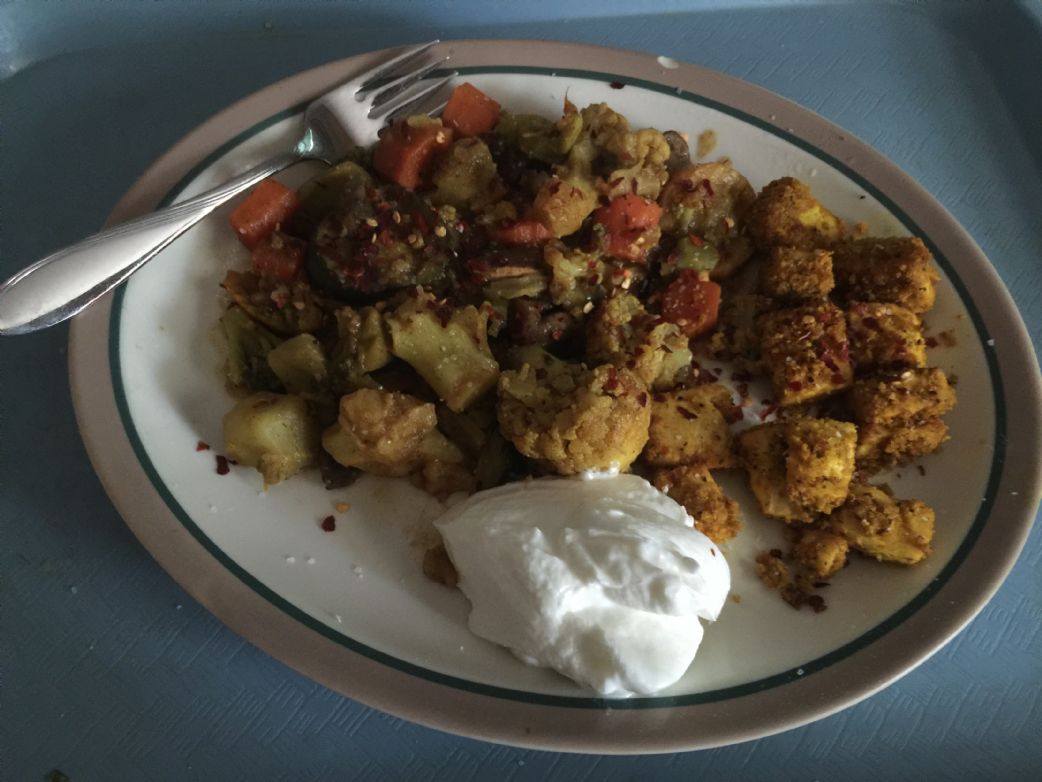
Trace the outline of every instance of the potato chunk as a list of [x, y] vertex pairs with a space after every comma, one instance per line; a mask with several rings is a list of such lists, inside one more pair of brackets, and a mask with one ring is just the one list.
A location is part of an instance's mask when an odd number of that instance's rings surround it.
[[899, 305], [879, 302], [849, 302], [847, 310], [847, 328], [851, 359], [858, 372], [926, 366], [926, 345], [923, 337], [921, 320], [915, 313]]
[[895, 237], [885, 238], [869, 237], [839, 244], [834, 249], [833, 264], [837, 293], [846, 300], [887, 302], [900, 305], [918, 314], [928, 311], [933, 307], [935, 299], [935, 283], [940, 277], [932, 262], [932, 255], [921, 239], [914, 237]]
[[851, 485], [850, 495], [846, 503], [830, 515], [828, 525], [831, 530], [845, 537], [853, 548], [880, 561], [911, 565], [921, 562], [930, 552], [935, 520], [933, 510], [918, 500], [895, 500], [879, 488], [866, 484]]
[[849, 350], [843, 313], [831, 303], [824, 302], [819, 304], [778, 310], [761, 315], [757, 321], [762, 357], [779, 404], [786, 406], [811, 401], [849, 387], [853, 379], [853, 370], [849, 357]]
[[828, 530], [816, 528], [809, 528], [802, 531], [798, 540], [792, 548], [792, 558], [805, 571], [820, 579], [827, 579], [839, 572], [847, 563], [849, 544], [846, 538]]
[[735, 407], [730, 392], [720, 384], [707, 384], [654, 395], [651, 408], [651, 419], [648, 441], [642, 454], [646, 462], [657, 467], [696, 463], [708, 468], [735, 467], [730, 430], [727, 417]]
[[828, 419], [798, 418], [785, 422], [786, 458], [786, 491], [789, 498], [801, 507], [827, 514], [845, 501], [854, 471], [857, 430], [853, 424]]
[[764, 250], [780, 245], [810, 250], [830, 247], [842, 238], [844, 231], [843, 222], [830, 212], [815, 199], [809, 187], [795, 178], [785, 177], [769, 183], [759, 194], [746, 213], [746, 224], [748, 232], [759, 249]]
[[954, 407], [956, 398], [944, 372], [938, 368], [915, 368], [895, 374], [879, 375], [857, 381], [850, 390], [850, 403], [856, 421], [860, 424], [890, 424], [896, 422], [906, 422], [944, 415]]
[[455, 309], [419, 288], [387, 318], [391, 336], [393, 354], [409, 363], [452, 410], [458, 412], [464, 410], [495, 386], [499, 373], [499, 367], [488, 346], [487, 313], [470, 306]]
[[813, 520], [813, 514], [809, 511], [790, 499], [787, 478], [785, 424], [778, 422], [773, 422], [751, 428], [739, 433], [735, 439], [738, 462], [747, 472], [751, 489], [764, 515], [782, 520], [788, 523], [806, 523]]
[[306, 402], [298, 396], [259, 392], [239, 401], [223, 418], [223, 429], [227, 455], [241, 464], [255, 468], [262, 474], [266, 488], [286, 479], [315, 463], [318, 453], [319, 432], [315, 422], [309, 415]]
[[609, 365], [588, 369], [582, 365], [565, 363], [550, 357], [544, 366], [522, 365], [520, 369], [503, 372], [499, 381], [497, 415], [502, 433], [523, 455], [539, 461], [559, 474], [566, 475], [616, 466], [623, 471], [637, 458], [647, 441], [651, 410], [648, 389], [632, 372]]
[[761, 274], [760, 281], [761, 292], [767, 296], [794, 303], [818, 301], [825, 298], [834, 287], [832, 267], [832, 252], [825, 250], [803, 250], [791, 247], [776, 246], [770, 249], [768, 260]]
[[725, 496], [707, 468], [697, 465], [684, 465], [669, 469], [657, 470], [653, 476], [653, 485], [681, 504], [693, 518], [697, 529], [718, 544], [726, 542], [737, 534], [741, 525], [738, 506], [735, 501]]

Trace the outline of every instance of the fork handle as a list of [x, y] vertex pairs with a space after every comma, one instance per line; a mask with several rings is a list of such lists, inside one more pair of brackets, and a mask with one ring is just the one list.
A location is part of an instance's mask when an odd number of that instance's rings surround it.
[[188, 200], [112, 227], [49, 255], [18, 273], [0, 285], [0, 335], [29, 333], [61, 322], [75, 315], [122, 282], [179, 236], [223, 203], [264, 179], [303, 159], [303, 149], [299, 148], [272, 158], [252, 168], [223, 185]]

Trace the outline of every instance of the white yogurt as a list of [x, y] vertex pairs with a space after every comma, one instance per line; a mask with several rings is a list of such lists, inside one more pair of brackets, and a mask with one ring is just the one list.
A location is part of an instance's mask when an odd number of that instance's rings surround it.
[[460, 577], [459, 586], [473, 605], [468, 625], [474, 634], [507, 647], [527, 663], [552, 668], [603, 695], [617, 697], [656, 692], [676, 682], [690, 666], [704, 632], [699, 619], [716, 620], [730, 588], [729, 566], [715, 544], [693, 528], [693, 521], [682, 506], [637, 476], [594, 472], [577, 478], [549, 478], [515, 483], [478, 493], [454, 506], [435, 522]]

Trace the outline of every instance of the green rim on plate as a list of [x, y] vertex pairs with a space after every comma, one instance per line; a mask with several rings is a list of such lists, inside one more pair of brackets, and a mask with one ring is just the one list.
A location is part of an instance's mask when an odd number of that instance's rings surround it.
[[[120, 364], [120, 323], [126, 286], [121, 286], [115, 294], [110, 316], [108, 351], [114, 392], [120, 419], [137, 458], [157, 493], [184, 527], [220, 564], [273, 606], [322, 636], [377, 662], [428, 681], [482, 695], [533, 704], [588, 709], [651, 709], [714, 703], [767, 690], [817, 673], [865, 648], [913, 616], [945, 585], [972, 550], [991, 512], [1005, 461], [1007, 420], [1002, 382], [993, 345], [981, 316], [956, 270], [928, 235], [885, 194], [845, 164], [801, 138], [745, 112], [691, 92], [641, 79], [610, 73], [578, 69], [512, 66], [473, 66], [454, 69], [461, 74], [528, 74], [616, 82], [668, 95], [722, 112], [789, 142], [845, 175], [881, 203], [911, 234], [921, 236], [952, 283], [985, 351], [995, 410], [995, 444], [983, 501], [961, 544], [938, 575], [921, 592], [884, 621], [843, 646], [797, 668], [740, 685], [687, 695], [611, 699], [549, 695], [488, 685], [426, 669], [360, 643], [322, 623], [284, 599], [236, 563], [201, 530], [173, 496], [149, 458], [128, 409]], [[304, 111], [305, 102], [268, 117], [230, 139], [198, 163], [166, 193], [158, 207], [169, 205], [201, 172], [232, 149], [269, 127]]]

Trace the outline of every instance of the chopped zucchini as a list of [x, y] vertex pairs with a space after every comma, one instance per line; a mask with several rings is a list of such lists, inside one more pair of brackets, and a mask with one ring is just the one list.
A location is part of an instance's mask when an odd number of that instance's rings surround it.
[[220, 323], [227, 347], [225, 370], [229, 384], [238, 391], [271, 391], [280, 390], [279, 379], [269, 366], [266, 359], [270, 351], [280, 344], [281, 339], [260, 324], [254, 321], [238, 306], [232, 306], [220, 317]]
[[301, 334], [286, 341], [271, 350], [267, 356], [268, 365], [288, 392], [293, 393], [317, 392], [324, 387], [328, 378], [328, 369], [326, 359], [318, 340], [312, 334]]

